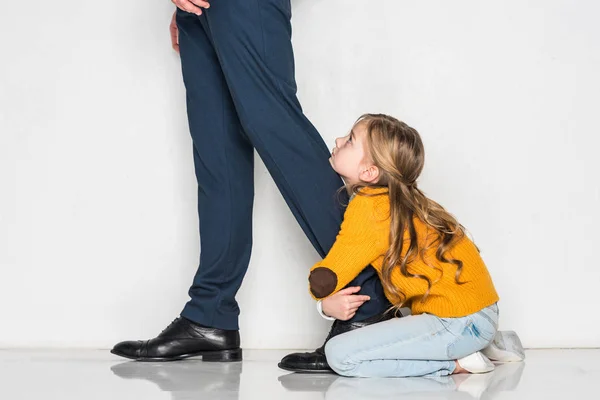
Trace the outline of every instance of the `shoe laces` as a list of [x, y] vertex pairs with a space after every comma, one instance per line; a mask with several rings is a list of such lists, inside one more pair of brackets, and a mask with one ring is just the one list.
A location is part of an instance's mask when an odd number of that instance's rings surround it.
[[180, 317], [178, 317], [174, 319], [166, 328], [161, 331], [161, 334], [168, 330], [180, 320]]

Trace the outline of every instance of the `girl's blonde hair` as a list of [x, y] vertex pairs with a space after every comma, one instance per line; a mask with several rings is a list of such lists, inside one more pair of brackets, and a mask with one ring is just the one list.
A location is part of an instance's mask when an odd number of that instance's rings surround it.
[[[381, 114], [364, 114], [355, 123], [364, 123], [367, 131], [366, 152], [380, 172], [380, 176], [376, 184], [357, 184], [341, 188], [357, 195], [372, 196], [389, 195], [390, 203], [390, 234], [389, 239], [390, 247], [384, 257], [382, 273], [382, 284], [387, 293], [392, 295], [391, 301], [396, 312], [408, 300], [400, 288], [393, 286], [391, 279], [392, 273], [397, 267], [404, 276], [422, 279], [427, 282], [428, 288], [421, 301], [426, 299], [433, 283], [429, 277], [409, 272], [409, 264], [419, 256], [430, 267], [443, 273], [440, 267], [431, 265], [426, 259], [425, 254], [435, 246], [435, 255], [438, 262], [456, 265], [455, 281], [459, 284], [464, 284], [458, 280], [464, 264], [461, 260], [450, 258], [447, 252], [466, 234], [463, 226], [439, 204], [427, 197], [417, 186], [417, 180], [421, 173], [424, 165], [424, 147], [418, 132], [406, 124], [390, 116]], [[418, 243], [414, 222], [414, 218], [421, 220], [427, 226], [428, 238], [431, 231], [435, 240], [426, 240], [427, 243]], [[388, 188], [388, 193], [368, 194], [359, 192], [363, 187]], [[408, 248], [403, 256], [405, 231], [409, 234]]]

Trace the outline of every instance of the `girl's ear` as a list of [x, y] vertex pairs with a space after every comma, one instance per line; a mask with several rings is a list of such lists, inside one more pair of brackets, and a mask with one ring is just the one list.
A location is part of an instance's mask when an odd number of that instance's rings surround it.
[[380, 171], [378, 167], [374, 165], [370, 165], [370, 166], [363, 167], [359, 175], [359, 178], [363, 181], [369, 183], [376, 183], [379, 178], [380, 175]]

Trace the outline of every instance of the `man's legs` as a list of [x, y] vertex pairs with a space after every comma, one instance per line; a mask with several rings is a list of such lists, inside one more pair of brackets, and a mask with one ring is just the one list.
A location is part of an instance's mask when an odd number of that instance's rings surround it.
[[[324, 257], [332, 245], [339, 231], [344, 210], [339, 201], [347, 201], [347, 195], [344, 191], [339, 199], [335, 193], [344, 184], [329, 164], [330, 152], [322, 138], [304, 114], [296, 96], [293, 50], [291, 44], [291, 10], [289, 0], [260, 0], [251, 2], [243, 0], [230, 0], [212, 3], [201, 21], [214, 46], [243, 129], [263, 160], [288, 205], [307, 236], [319, 254]], [[361, 293], [369, 295], [373, 299], [360, 308], [354, 320], [360, 321], [382, 313], [389, 305], [383, 294], [381, 284], [374, 269], [369, 266], [351, 285], [362, 285]]]
[[189, 126], [193, 142], [195, 170], [198, 183], [198, 207], [201, 246], [199, 266], [189, 293], [191, 299], [182, 310], [182, 316], [200, 324], [216, 328], [237, 330], [239, 310], [235, 297], [247, 269], [251, 253], [252, 239], [252, 212], [254, 193], [254, 149], [242, 129], [213, 46], [200, 21], [201, 17], [178, 10], [177, 14], [182, 70], [185, 83]]
[[189, 126], [192, 137], [195, 168], [198, 184], [198, 204], [201, 244], [200, 264], [189, 293], [191, 298], [182, 312], [182, 317], [177, 319], [155, 338], [145, 341], [127, 341], [119, 343], [111, 350], [114, 354], [141, 361], [170, 361], [195, 356], [202, 356], [203, 360], [218, 361], [239, 361], [242, 357], [238, 327], [239, 310], [235, 298], [249, 262], [252, 243], [253, 170], [254, 150], [243, 131], [238, 119], [213, 46], [198, 17], [178, 10], [177, 18], [182, 67], [186, 91]]
[[[276, 108], [264, 115], [253, 114], [252, 120], [277, 119], [276, 125], [242, 127], [229, 91], [235, 95], [235, 89], [228, 86], [248, 82], [241, 74], [255, 71], [260, 62], [245, 60], [233, 64], [234, 82], [227, 82], [222, 72], [229, 71], [227, 57], [230, 53], [228, 48], [221, 50], [211, 28], [212, 10], [220, 7], [212, 4], [211, 10], [200, 17], [178, 10], [182, 67], [186, 88], [189, 125], [194, 144], [194, 157], [198, 188], [198, 205], [201, 243], [200, 264], [189, 292], [191, 298], [181, 315], [199, 324], [222, 329], [238, 329], [239, 310], [235, 297], [248, 266], [252, 242], [253, 164], [253, 145], [256, 147], [300, 225], [319, 254], [324, 257], [331, 247], [340, 228], [344, 207], [339, 203], [348, 201], [346, 191], [336, 197], [336, 191], [344, 184], [328, 163], [329, 151], [321, 136], [304, 115], [295, 94], [294, 66], [289, 29], [277, 49], [282, 62], [275, 66], [275, 70], [283, 70], [292, 90], [272, 93], [259, 85], [253, 94], [243, 89], [243, 101], [270, 107], [274, 100], [280, 107], [276, 116]], [[388, 306], [379, 280], [373, 268], [369, 267], [351, 284], [364, 286], [363, 292], [371, 296], [372, 300], [361, 307], [353, 320], [359, 321], [380, 313]], [[230, 47], [236, 47], [236, 36], [232, 36], [234, 43]], [[274, 32], [274, 40], [283, 32]], [[244, 128], [253, 143], [248, 142]], [[215, 47], [221, 59], [216, 58]], [[252, 64], [247, 70], [244, 64]]]
[[[253, 194], [252, 145], [256, 148], [301, 227], [319, 254], [324, 257], [332, 245], [339, 231], [344, 209], [339, 202], [348, 200], [344, 191], [340, 199], [334, 195], [343, 182], [328, 164], [329, 150], [320, 135], [304, 115], [296, 96], [293, 53], [291, 45], [290, 0], [229, 0], [215, 3], [199, 17], [178, 10], [178, 21], [183, 72], [186, 86], [190, 129], [194, 143], [194, 157], [199, 187], [198, 194], [201, 240], [200, 265], [190, 292], [191, 299], [182, 312], [182, 317], [155, 338], [148, 341], [123, 342], [116, 345], [112, 353], [139, 360], [172, 360], [199, 354], [214, 360], [241, 360], [237, 319], [239, 311], [234, 298], [246, 271], [250, 255], [252, 228], [251, 223]], [[372, 297], [357, 313], [353, 321], [373, 320], [388, 307], [377, 275], [372, 267], [368, 267], [350, 285], [362, 287], [361, 293]], [[341, 327], [334, 324], [333, 334], [357, 328], [365, 324], [350, 322]], [[317, 356], [325, 362], [321, 351]]]

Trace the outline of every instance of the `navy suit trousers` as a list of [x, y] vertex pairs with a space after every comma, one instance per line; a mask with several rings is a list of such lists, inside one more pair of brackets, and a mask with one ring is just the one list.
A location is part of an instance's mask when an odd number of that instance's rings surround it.
[[[333, 244], [341, 226], [347, 194], [335, 195], [344, 182], [329, 165], [330, 152], [321, 136], [304, 114], [296, 95], [294, 57], [291, 42], [291, 0], [220, 0], [211, 2], [211, 7], [198, 16], [178, 10], [176, 19], [179, 30], [180, 51], [186, 94], [189, 127], [193, 141], [193, 152], [198, 188], [198, 206], [201, 249], [199, 266], [189, 293], [191, 298], [180, 315], [204, 325], [224, 329], [238, 329], [239, 308], [235, 298], [249, 264], [252, 245], [252, 215], [254, 191], [253, 173], [255, 148], [265, 164], [287, 204], [306, 235], [320, 256], [324, 257]], [[376, 271], [369, 265], [350, 285], [362, 287], [361, 293], [372, 297], [360, 308], [353, 320], [360, 321], [382, 312], [389, 307]]]

